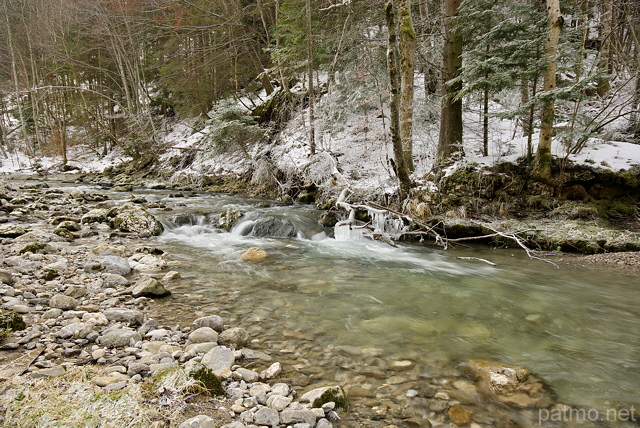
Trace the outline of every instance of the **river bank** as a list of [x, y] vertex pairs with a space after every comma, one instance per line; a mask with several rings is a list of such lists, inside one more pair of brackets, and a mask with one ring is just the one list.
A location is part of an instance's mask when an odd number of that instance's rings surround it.
[[[306, 391], [328, 384], [314, 385], [314, 375], [309, 376], [300, 365], [306, 354], [315, 356], [314, 339], [306, 332], [282, 332], [291, 349], [263, 349], [261, 337], [250, 334], [248, 354], [245, 347], [222, 344], [220, 337], [226, 330], [234, 330], [226, 325], [219, 333], [217, 344], [236, 350], [230, 376], [225, 381], [226, 393], [232, 397], [243, 389], [243, 396], [230, 401], [211, 401], [208, 397], [204, 403], [188, 403], [189, 391], [182, 395], [175, 385], [165, 384], [166, 392], [153, 388], [151, 396], [136, 392], [137, 386], [158, 385], [158, 379], [150, 375], [152, 364], [163, 364], [161, 359], [170, 357], [182, 367], [191, 360], [204, 359], [208, 353], [199, 353], [184, 363], [180, 360], [187, 352], [187, 343], [195, 327], [159, 325], [148, 331], [149, 313], [158, 313], [158, 304], [170, 311], [169, 297], [161, 300], [133, 296], [133, 292], [139, 279], [145, 274], [157, 277], [168, 289], [180, 290], [174, 274], [167, 277], [168, 273], [171, 254], [159, 254], [144, 236], [151, 235], [153, 221], [144, 222], [146, 229], [133, 232], [110, 227], [106, 222], [92, 221], [81, 221], [92, 209], [112, 204], [121, 211], [130, 211], [132, 203], [147, 209], [165, 210], [172, 207], [149, 202], [140, 197], [133, 197], [127, 192], [116, 192], [106, 199], [103, 193], [84, 188], [82, 195], [71, 188], [67, 190], [47, 189], [38, 181], [5, 192], [3, 198], [13, 208], [2, 225], [22, 227], [25, 231], [53, 232], [58, 229], [68, 230], [71, 236], [60, 230], [59, 234], [66, 235], [72, 242], [52, 240], [22, 253], [18, 245], [32, 245], [28, 238], [6, 237], [2, 243], [3, 259], [17, 263], [4, 270], [18, 269], [13, 286], [14, 296], [5, 296], [5, 302], [14, 308], [31, 310], [25, 317], [30, 321], [28, 329], [16, 336], [20, 351], [28, 345], [36, 351], [41, 340], [51, 346], [48, 353], [38, 356], [28, 372], [56, 369], [59, 375], [51, 381], [24, 381], [24, 376], [8, 390], [16, 394], [3, 396], [16, 398], [25, 393], [32, 401], [16, 403], [34, 412], [27, 417], [41, 416], [36, 405], [26, 405], [52, 396], [51, 392], [73, 385], [77, 389], [98, 391], [96, 402], [103, 406], [118, 406], [131, 410], [113, 397], [133, 397], [130, 401], [144, 404], [146, 423], [156, 423], [160, 426], [174, 426], [198, 410], [219, 418], [216, 426], [231, 420], [229, 411], [244, 409], [254, 415], [262, 408], [274, 409], [251, 394], [251, 371], [259, 376], [278, 359], [284, 372], [276, 378], [265, 380], [272, 390], [275, 385], [285, 382], [291, 392], [276, 400], [297, 402]], [[384, 353], [374, 348], [354, 346], [333, 349], [325, 358], [358, 373], [354, 381], [335, 383], [347, 391], [351, 411], [341, 414], [340, 426], [453, 426], [454, 421], [475, 426], [507, 426], [511, 423], [531, 424], [538, 417], [535, 409], [513, 411], [494, 404], [483, 395], [471, 376], [446, 364], [429, 376], [413, 358], [386, 360]], [[116, 290], [105, 292], [104, 281], [116, 279], [93, 271], [88, 255], [104, 257], [105, 247], [100, 244], [107, 244], [135, 269], [126, 278], [131, 285], [108, 283], [105, 287]], [[142, 325], [127, 325], [124, 321], [110, 320], [107, 326], [94, 325], [91, 332], [76, 324], [91, 324], [90, 320], [109, 310], [112, 303], [127, 310], [139, 311], [146, 317]], [[140, 348], [128, 342], [125, 346], [107, 349], [103, 357], [112, 361], [92, 362], [94, 351], [98, 357], [104, 349], [101, 338], [108, 333], [107, 329], [128, 329], [140, 333]], [[51, 299], [58, 294], [83, 292], [75, 286], [86, 287], [85, 294], [77, 298], [81, 308], [64, 310], [55, 318], [43, 319], [45, 312], [50, 311]], [[162, 357], [158, 363], [149, 364], [147, 349], [155, 337], [168, 346], [177, 346], [170, 352], [159, 352]], [[73, 231], [48, 221], [56, 217], [73, 217], [80, 229]], [[70, 270], [62, 269], [61, 275], [48, 279], [42, 276], [42, 267], [59, 268], [62, 262]], [[95, 384], [94, 379], [102, 376], [113, 377], [113, 382], [101, 387]], [[166, 415], [167, 403], [172, 403], [185, 413]], [[237, 426], [252, 425], [235, 411]], [[61, 337], [58, 332], [72, 325], [72, 336]], [[137, 364], [146, 364], [138, 374], [128, 370]], [[88, 366], [78, 371], [74, 367], [78, 361], [89, 362]], [[352, 360], [364, 358], [368, 365], [353, 364]], [[569, 409], [564, 405], [554, 403], [555, 409]], [[251, 312], [251, 308], [240, 307], [235, 310]], [[254, 332], [249, 326], [239, 325], [241, 329]], [[252, 398], [258, 399], [257, 405], [251, 408]], [[295, 375], [296, 370], [305, 373], [301, 378]], [[261, 416], [274, 413], [264, 409]], [[42, 387], [42, 395], [32, 393]], [[67, 367], [63, 375], [58, 366]], [[278, 424], [284, 420], [280, 410]], [[209, 411], [209, 407], [218, 409], [219, 413]], [[129, 376], [127, 380], [113, 373]], [[115, 383], [114, 390], [104, 390]], [[329, 413], [325, 412], [325, 419], [330, 422]], [[55, 404], [41, 409], [57, 408]], [[78, 384], [73, 383], [79, 378], [84, 380]], [[105, 394], [112, 401], [104, 402]], [[424, 409], [416, 414], [416, 408]], [[293, 354], [296, 358], [285, 357]]]

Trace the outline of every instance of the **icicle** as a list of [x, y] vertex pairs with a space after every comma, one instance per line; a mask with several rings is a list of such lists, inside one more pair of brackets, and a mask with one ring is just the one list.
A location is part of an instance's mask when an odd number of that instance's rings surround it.
[[349, 224], [345, 222], [338, 222], [334, 228], [334, 234], [336, 241], [360, 241], [364, 240], [364, 229], [360, 228], [354, 228]]

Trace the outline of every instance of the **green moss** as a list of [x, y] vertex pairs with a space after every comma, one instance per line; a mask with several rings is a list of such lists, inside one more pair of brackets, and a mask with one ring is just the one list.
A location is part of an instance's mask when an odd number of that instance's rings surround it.
[[34, 253], [44, 253], [45, 251], [48, 247], [48, 245], [44, 243], [30, 243], [32, 244], [28, 244], [19, 251], [19, 254], [23, 254], [29, 252], [36, 254]]
[[21, 315], [12, 311], [0, 310], [0, 329], [11, 331], [25, 330], [26, 324], [23, 319]]
[[220, 396], [225, 394], [225, 391], [219, 379], [212, 371], [205, 367], [190, 373], [189, 376], [198, 381], [203, 387], [209, 395], [214, 396]]
[[330, 388], [323, 393], [320, 397], [314, 400], [312, 407], [316, 408], [320, 408], [324, 404], [330, 402], [335, 402], [335, 409], [340, 410], [348, 411], [348, 403], [345, 392], [340, 388]]

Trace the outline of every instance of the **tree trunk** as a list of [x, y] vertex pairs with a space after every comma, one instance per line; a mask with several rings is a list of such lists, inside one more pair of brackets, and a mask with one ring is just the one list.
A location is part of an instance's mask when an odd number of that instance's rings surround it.
[[400, 135], [403, 151], [404, 161], [410, 172], [415, 169], [412, 156], [413, 150], [412, 134], [413, 126], [414, 73], [415, 65], [416, 34], [414, 30], [411, 13], [411, 0], [399, 0], [399, 44], [401, 71], [400, 130]]
[[610, 89], [610, 83], [609, 79], [611, 56], [611, 48], [613, 37], [613, 0], [602, 0], [601, 7], [602, 7], [601, 18], [602, 21], [600, 29], [600, 35], [601, 45], [599, 53], [598, 70], [600, 74], [598, 81], [598, 94], [602, 97], [606, 95]]
[[13, 41], [12, 29], [10, 23], [8, 6], [6, 1], [4, 2], [4, 11], [7, 34], [7, 43], [10, 57], [12, 78], [16, 99], [16, 104], [18, 109], [20, 124], [26, 150], [31, 156], [36, 155], [30, 149], [27, 127], [21, 99], [20, 91], [15, 52]]
[[462, 110], [462, 100], [454, 97], [462, 88], [462, 82], [458, 79], [454, 82], [450, 81], [460, 77], [462, 63], [462, 38], [457, 28], [457, 19], [461, 0], [445, 0], [444, 36], [443, 65], [442, 100], [440, 130], [437, 161], [442, 163], [454, 155], [464, 156], [462, 144], [463, 131]]
[[306, 0], [306, 15], [307, 37], [307, 56], [308, 86], [309, 108], [309, 134], [310, 154], [314, 155], [316, 151], [315, 134], [315, 107], [314, 103], [313, 60], [312, 22], [311, 15], [311, 0]]
[[389, 77], [390, 103], [390, 130], [395, 161], [395, 173], [398, 178], [400, 191], [399, 195], [402, 202], [409, 193], [411, 185], [409, 171], [404, 158], [402, 143], [400, 136], [400, 97], [399, 52], [397, 36], [397, 28], [393, 0], [387, 0], [385, 6], [385, 14], [388, 31], [387, 66]]
[[[551, 166], [552, 162], [551, 146], [552, 140], [552, 131], [554, 120], [554, 111], [555, 105], [553, 97], [548, 97], [544, 103], [541, 112], [541, 128], [539, 142], [533, 169], [533, 175], [539, 179], [544, 180], [551, 180], [552, 176]], [[546, 46], [546, 57], [547, 67], [544, 73], [544, 92], [548, 92], [553, 91], [556, 87], [557, 53], [557, 47], [563, 22], [560, 12], [559, 0], [547, 0], [547, 5], [549, 21], [549, 31]]]

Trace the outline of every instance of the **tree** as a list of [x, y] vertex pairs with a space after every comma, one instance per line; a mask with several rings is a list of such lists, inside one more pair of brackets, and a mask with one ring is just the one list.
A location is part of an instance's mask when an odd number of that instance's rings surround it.
[[546, 46], [546, 57], [547, 67], [544, 73], [544, 85], [543, 104], [541, 114], [541, 125], [539, 142], [533, 167], [533, 175], [540, 180], [548, 181], [552, 179], [552, 172], [551, 168], [552, 160], [552, 153], [551, 153], [553, 130], [555, 102], [553, 92], [556, 88], [557, 52], [557, 48], [563, 23], [563, 19], [560, 11], [559, 0], [547, 0], [548, 18], [548, 36]]
[[437, 162], [445, 162], [453, 156], [464, 156], [462, 144], [463, 132], [462, 99], [456, 96], [462, 88], [462, 82], [459, 78], [461, 73], [462, 63], [462, 38], [460, 34], [458, 23], [458, 16], [461, 0], [445, 0], [443, 61], [442, 74], [442, 97], [440, 130], [437, 157]]
[[307, 35], [306, 39], [307, 51], [307, 75], [308, 79], [307, 84], [309, 104], [308, 110], [309, 112], [309, 138], [310, 154], [314, 155], [316, 150], [315, 135], [315, 119], [314, 88], [313, 77], [314, 73], [313, 54], [312, 25], [311, 0], [306, 0], [305, 4], [305, 8]]
[[387, 57], [387, 68], [389, 81], [390, 101], [390, 128], [395, 164], [394, 170], [399, 181], [399, 194], [401, 202], [408, 195], [411, 187], [409, 169], [405, 161], [401, 137], [400, 124], [401, 107], [400, 94], [400, 64], [399, 55], [398, 34], [396, 16], [396, 9], [393, 0], [387, 0], [385, 7], [385, 15], [388, 32]]
[[401, 139], [404, 161], [409, 171], [413, 171], [415, 169], [413, 161], [413, 145], [412, 130], [413, 132], [414, 86], [415, 56], [416, 44], [416, 34], [413, 25], [411, 10], [411, 0], [398, 0], [397, 8], [399, 16], [399, 22], [398, 22], [400, 62], [401, 69], [400, 128], [400, 139]]

